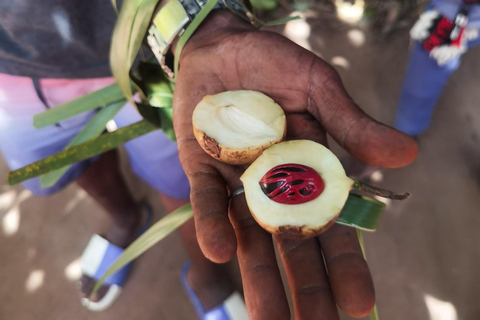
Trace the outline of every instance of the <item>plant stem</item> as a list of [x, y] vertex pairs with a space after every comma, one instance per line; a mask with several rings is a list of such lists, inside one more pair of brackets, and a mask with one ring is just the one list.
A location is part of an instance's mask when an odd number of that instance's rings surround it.
[[357, 180], [355, 180], [354, 185], [353, 185], [356, 190], [358, 190], [370, 193], [378, 196], [395, 200], [403, 200], [407, 199], [410, 195], [409, 193], [406, 193], [402, 195], [397, 194], [391, 191], [383, 189], [373, 186], [370, 185]]

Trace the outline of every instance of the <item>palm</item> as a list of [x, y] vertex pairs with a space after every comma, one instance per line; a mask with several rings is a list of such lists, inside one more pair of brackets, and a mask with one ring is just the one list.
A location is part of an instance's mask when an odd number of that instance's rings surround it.
[[[272, 244], [271, 236], [258, 226], [250, 215], [244, 197], [236, 197], [229, 204], [228, 193], [240, 187], [239, 177], [244, 168], [223, 164], [204, 153], [194, 138], [191, 120], [194, 107], [206, 95], [232, 90], [254, 90], [262, 92], [274, 99], [287, 113], [288, 139], [308, 139], [326, 144], [326, 131], [345, 149], [362, 160], [376, 165], [396, 167], [408, 164], [416, 155], [416, 146], [412, 140], [396, 131], [374, 121], [361, 111], [347, 95], [338, 76], [330, 66], [314, 55], [276, 34], [257, 31], [237, 20], [235, 28], [209, 28], [208, 22], [186, 46], [182, 54], [180, 71], [174, 96], [174, 119], [181, 161], [192, 187], [191, 200], [194, 209], [198, 241], [205, 255], [216, 263], [230, 260], [236, 252], [239, 258], [248, 309], [251, 319], [278, 319], [289, 318], [288, 308]], [[296, 317], [302, 319], [338, 319], [335, 302], [348, 313], [354, 316], [364, 316], [373, 306], [374, 296], [371, 278], [353, 229], [335, 226], [317, 239], [302, 241], [276, 239], [292, 292]], [[329, 272], [327, 276], [322, 254], [322, 250]], [[212, 19], [226, 19], [218, 15]]]

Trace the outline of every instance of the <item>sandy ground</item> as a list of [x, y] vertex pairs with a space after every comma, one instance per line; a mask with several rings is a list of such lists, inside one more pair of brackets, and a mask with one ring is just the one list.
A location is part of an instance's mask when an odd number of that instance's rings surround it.
[[[478, 82], [480, 71], [479, 47], [467, 53], [460, 69], [454, 74], [438, 105], [432, 127], [420, 140], [420, 153], [415, 162], [406, 168], [385, 171], [375, 176], [378, 185], [400, 191], [410, 191], [413, 196], [406, 202], [389, 204], [377, 232], [365, 235], [368, 259], [376, 287], [380, 318], [391, 320], [480, 320], [478, 300], [480, 293], [480, 138], [480, 93]], [[0, 161], [0, 320], [60, 319], [144, 319], [195, 319], [195, 314], [180, 284], [179, 271], [187, 257], [177, 234], [172, 235], [138, 259], [125, 291], [112, 309], [100, 314], [88, 313], [80, 304], [74, 281], [79, 277], [78, 259], [91, 235], [107, 229], [108, 221], [98, 206], [74, 185], [49, 198], [35, 198], [19, 186], [10, 187], [5, 183], [8, 170], [4, 162]], [[409, 37], [406, 29], [398, 32], [387, 42], [377, 40], [363, 24], [351, 25], [313, 17], [306, 20], [312, 25], [310, 35], [308, 24], [299, 25], [288, 33], [302, 45], [310, 48], [337, 68], [350, 94], [365, 111], [379, 121], [392, 125], [396, 102], [408, 57]], [[155, 193], [127, 171], [128, 181], [137, 198], [147, 197], [154, 204], [156, 220], [162, 216], [163, 210]]]

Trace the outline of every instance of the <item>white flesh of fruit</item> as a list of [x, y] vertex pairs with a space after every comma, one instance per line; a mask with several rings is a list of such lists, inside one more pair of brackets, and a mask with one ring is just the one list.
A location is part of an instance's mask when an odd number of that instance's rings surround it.
[[240, 91], [229, 91], [209, 96], [205, 96], [201, 102], [197, 105], [193, 115], [193, 124], [196, 129], [201, 131], [211, 138], [218, 142], [219, 146], [238, 149], [261, 146], [283, 138], [285, 127], [285, 116], [282, 108], [267, 96], [259, 92], [253, 91], [242, 90]]
[[[244, 186], [247, 202], [250, 210], [260, 225], [270, 227], [266, 230], [275, 230], [281, 227], [299, 227], [309, 229], [319, 229], [327, 224], [338, 215], [345, 203], [354, 181], [346, 176], [345, 172], [338, 158], [328, 149], [322, 145], [308, 140], [284, 141], [267, 149], [262, 154], [244, 173], [240, 178]], [[258, 183], [268, 171], [276, 166], [290, 163], [304, 165], [313, 169], [319, 173], [325, 184], [325, 189], [318, 197], [308, 202], [294, 205], [277, 203], [266, 196]]]

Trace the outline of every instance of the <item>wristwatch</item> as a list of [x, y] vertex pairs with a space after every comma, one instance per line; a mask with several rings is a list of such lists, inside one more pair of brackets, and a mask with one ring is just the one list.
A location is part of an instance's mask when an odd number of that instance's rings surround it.
[[[208, 0], [169, 0], [158, 12], [155, 16], [148, 30], [147, 40], [149, 45], [162, 68], [169, 78], [173, 79], [175, 75], [171, 68], [166, 64], [166, 57], [174, 40], [182, 35], [188, 26], [203, 8], [207, 4]], [[235, 0], [220, 0], [213, 9], [228, 9], [250, 20], [248, 8], [242, 2]]]

